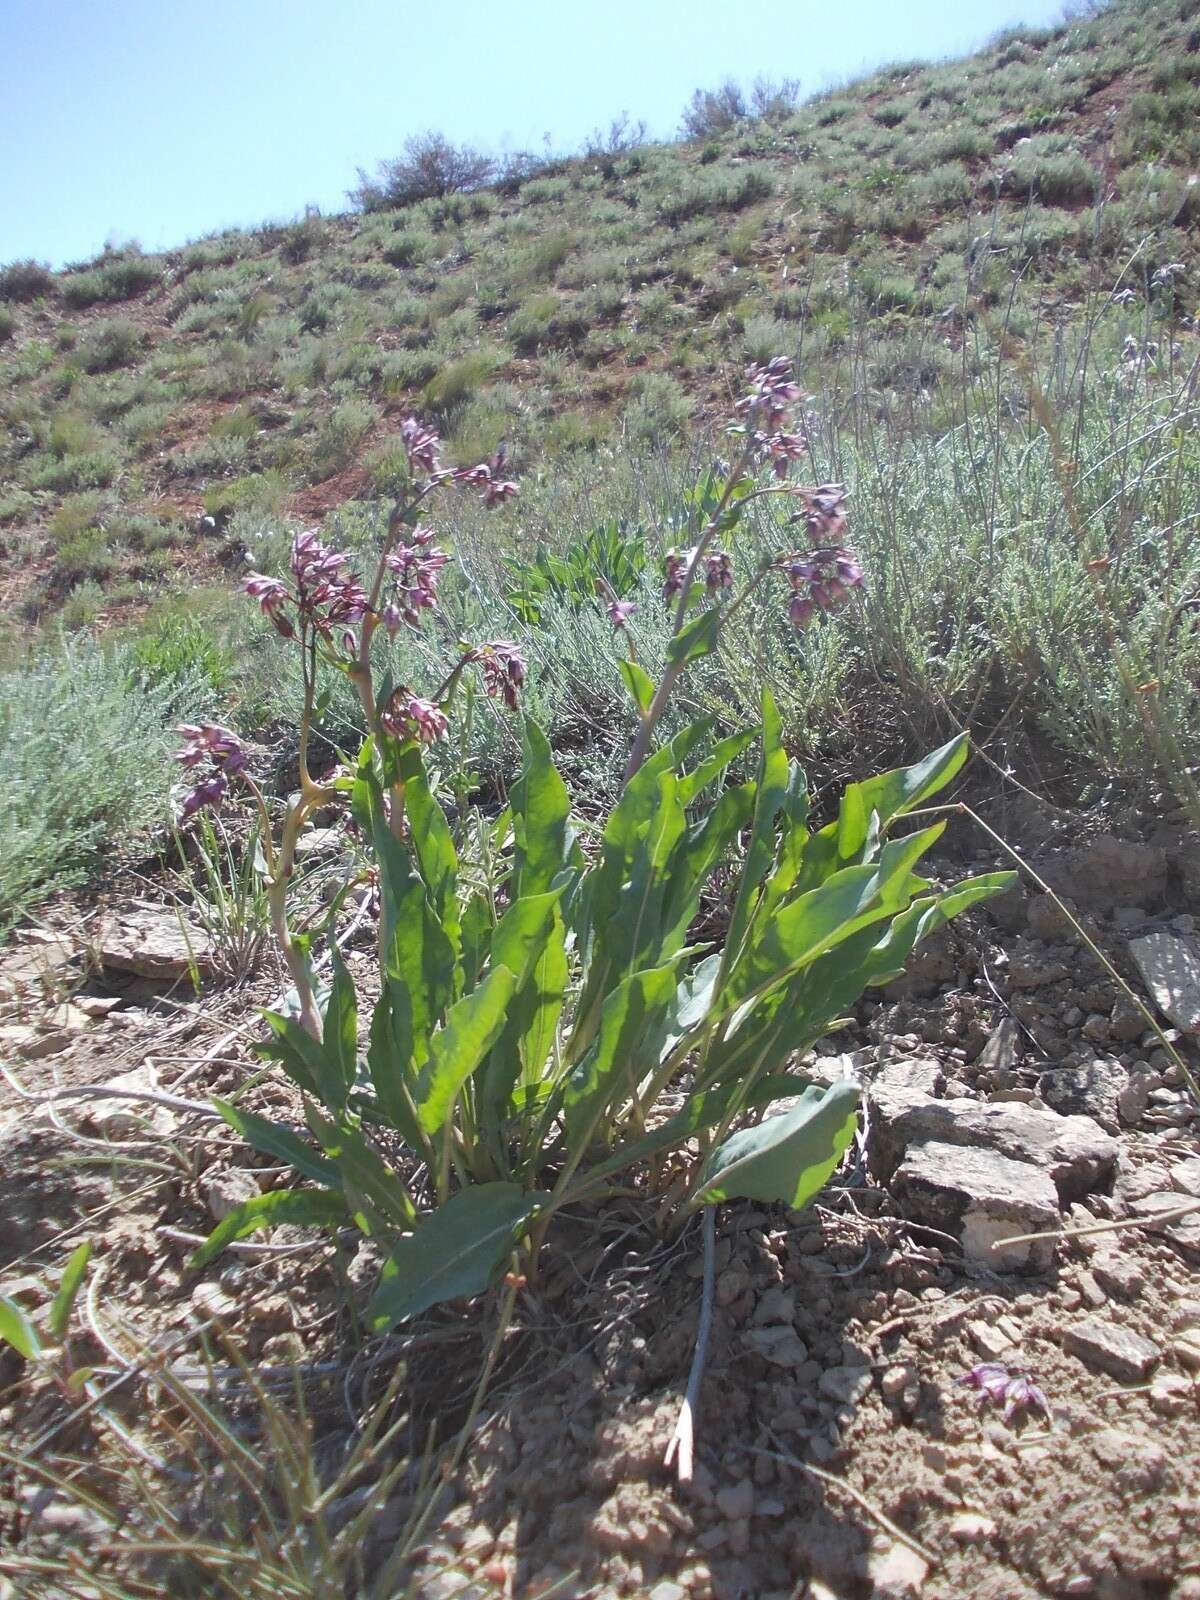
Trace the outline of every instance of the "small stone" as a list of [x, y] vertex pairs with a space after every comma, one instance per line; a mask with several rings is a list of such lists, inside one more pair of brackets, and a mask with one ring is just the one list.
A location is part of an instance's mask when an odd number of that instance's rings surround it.
[[213, 947], [207, 935], [198, 928], [185, 922], [170, 908], [145, 904], [123, 912], [118, 920], [102, 928], [97, 944], [98, 959], [103, 967], [166, 983], [172, 983], [189, 978], [194, 971], [202, 976], [211, 971], [214, 959]]
[[192, 1303], [197, 1309], [208, 1317], [226, 1321], [237, 1313], [238, 1302], [214, 1283], [200, 1283], [192, 1293]]
[[237, 1207], [247, 1201], [258, 1197], [261, 1191], [252, 1174], [245, 1168], [210, 1168], [202, 1177], [200, 1183], [201, 1194], [214, 1221], [221, 1222]]
[[968, 1324], [968, 1334], [976, 1351], [988, 1361], [1000, 1361], [1012, 1348], [1013, 1341], [997, 1327], [983, 1320], [979, 1320]]
[[749, 1518], [754, 1512], [755, 1493], [753, 1483], [748, 1478], [739, 1480], [718, 1490], [715, 1499], [718, 1508], [727, 1521], [735, 1521]]
[[1091, 1309], [1096, 1310], [1101, 1308], [1107, 1304], [1107, 1296], [1094, 1275], [1091, 1271], [1083, 1270], [1078, 1273], [1078, 1282], [1083, 1299]]
[[1200, 1199], [1200, 1156], [1188, 1158], [1172, 1166], [1170, 1170], [1170, 1181], [1173, 1189], [1184, 1195]]
[[1192, 937], [1159, 929], [1129, 943], [1130, 952], [1157, 1006], [1177, 1026], [1189, 1033], [1200, 1031], [1200, 948]]
[[681, 1584], [669, 1579], [664, 1579], [655, 1585], [649, 1592], [648, 1600], [687, 1600], [687, 1590]]
[[870, 1369], [859, 1366], [842, 1366], [826, 1369], [819, 1380], [818, 1389], [821, 1394], [843, 1405], [854, 1405], [868, 1393], [872, 1385], [872, 1374]]
[[731, 1265], [717, 1277], [715, 1288], [715, 1299], [718, 1306], [727, 1306], [740, 1297], [750, 1286], [750, 1276], [745, 1268], [736, 1263]]
[[1103, 1371], [1121, 1382], [1144, 1381], [1162, 1354], [1161, 1348], [1135, 1332], [1093, 1317], [1066, 1329], [1063, 1340], [1064, 1349], [1087, 1364]]
[[898, 1401], [912, 1387], [917, 1383], [917, 1372], [910, 1364], [900, 1364], [887, 1370], [882, 1376], [880, 1386], [884, 1398], [889, 1401]]
[[1132, 1299], [1138, 1297], [1145, 1285], [1144, 1274], [1135, 1261], [1110, 1244], [1106, 1250], [1098, 1251], [1092, 1258], [1091, 1271], [1096, 1281], [1106, 1293], [1119, 1299]]
[[746, 1342], [755, 1353], [774, 1365], [786, 1368], [797, 1368], [808, 1360], [808, 1349], [790, 1325], [778, 1325], [773, 1327], [748, 1329], [744, 1336]]
[[101, 1020], [106, 1017], [114, 1010], [121, 1006], [123, 1000], [118, 996], [78, 996], [74, 1002], [76, 1007], [83, 1015], [92, 1020]]
[[1196, 1203], [1196, 1209], [1182, 1216], [1178, 1213], [1190, 1202], [1177, 1191], [1163, 1191], [1149, 1194], [1131, 1203], [1130, 1210], [1134, 1215], [1144, 1218], [1147, 1232], [1165, 1237], [1191, 1259], [1200, 1259], [1200, 1203]]
[[978, 1544], [984, 1542], [994, 1534], [996, 1525], [993, 1519], [981, 1513], [970, 1511], [963, 1511], [953, 1517], [949, 1526], [950, 1537], [960, 1544]]
[[[1118, 1060], [1107, 1058], [1097, 1058], [1088, 1064], [1050, 1069], [1042, 1074], [1039, 1080], [1039, 1088], [1045, 1103], [1062, 1114], [1090, 1117], [1111, 1134], [1119, 1130], [1119, 1097], [1129, 1082], [1129, 1072]], [[1106, 1031], [1107, 1020], [1101, 1019]]]
[[1058, 1224], [1058, 1197], [1049, 1176], [1040, 1168], [989, 1150], [931, 1140], [911, 1146], [892, 1180], [892, 1190], [907, 1215], [942, 1231], [961, 1235], [964, 1257], [997, 1272], [1013, 1272], [1029, 1265], [1047, 1266], [1052, 1258], [1053, 1243], [1041, 1240], [993, 1251], [992, 1243], [1015, 1235], [1044, 1232]]
[[1176, 1416], [1195, 1405], [1196, 1387], [1193, 1379], [1179, 1374], [1159, 1373], [1153, 1379], [1149, 1398], [1152, 1409], [1160, 1416]]
[[1185, 1332], [1172, 1340], [1170, 1348], [1172, 1355], [1189, 1372], [1200, 1372], [1200, 1332], [1194, 1331]]
[[919, 1593], [928, 1575], [928, 1563], [915, 1551], [897, 1540], [877, 1551], [873, 1551], [868, 1560], [868, 1580], [873, 1586], [872, 1600], [907, 1600]]

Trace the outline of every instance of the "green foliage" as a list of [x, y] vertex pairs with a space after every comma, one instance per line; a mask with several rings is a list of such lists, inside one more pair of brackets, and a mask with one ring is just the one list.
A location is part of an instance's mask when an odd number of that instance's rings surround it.
[[0, 266], [0, 301], [11, 302], [26, 302], [40, 298], [50, 293], [53, 287], [53, 276], [48, 266], [31, 259], [27, 259]]
[[[362, 749], [353, 786], [355, 817], [372, 845], [380, 876], [382, 989], [369, 1027], [362, 1070], [355, 987], [337, 956], [319, 1039], [286, 1015], [268, 1015], [274, 1039], [262, 1048], [301, 1088], [314, 1150], [285, 1128], [217, 1104], [228, 1121], [261, 1151], [290, 1162], [316, 1188], [269, 1193], [243, 1204], [218, 1226], [193, 1261], [202, 1267], [230, 1241], [276, 1221], [359, 1228], [380, 1241], [388, 1255], [367, 1319], [378, 1333], [442, 1300], [480, 1293], [535, 1227], [619, 1170], [707, 1133], [711, 1151], [692, 1188], [693, 1206], [737, 1195], [804, 1206], [828, 1178], [854, 1136], [856, 1093], [850, 1085], [818, 1090], [788, 1068], [868, 986], [892, 980], [918, 941], [953, 915], [1013, 882], [1001, 873], [938, 894], [913, 870], [942, 827], [889, 837], [894, 822], [942, 788], [963, 764], [966, 741], [958, 739], [918, 765], [849, 788], [833, 823], [811, 831], [803, 776], [782, 750], [778, 713], [765, 695], [757, 778], [711, 792], [753, 735], [712, 742], [710, 723], [687, 726], [632, 777], [603, 827], [600, 855], [588, 864], [577, 847], [566, 788], [537, 725], [526, 723], [524, 768], [493, 839], [512, 831], [512, 854], [503, 862], [504, 893], [460, 890], [458, 854], [415, 745]], [[717, 869], [731, 875], [731, 920], [725, 949], [709, 956], [686, 942], [706, 882]], [[389, 1128], [426, 1161], [438, 1203], [423, 1210], [373, 1135]], [[386, 822], [380, 776], [390, 768], [402, 782], [412, 833], [400, 841]], [[654, 1107], [691, 1061], [697, 1063], [680, 1110], [656, 1120]], [[760, 1120], [774, 1100], [801, 1095], [793, 1110]]]
[[503, 352], [484, 346], [446, 364], [427, 382], [423, 391], [423, 401], [433, 410], [444, 415], [476, 393], [504, 362]]
[[646, 570], [648, 555], [646, 534], [614, 519], [589, 531], [586, 537], [567, 546], [560, 555], [552, 553], [542, 544], [531, 561], [511, 554], [502, 557], [502, 565], [512, 586], [506, 593], [506, 601], [524, 624], [537, 625], [549, 596], [564, 606], [576, 610], [612, 595], [622, 599], [637, 591]]
[[135, 362], [143, 343], [143, 334], [135, 324], [121, 319], [100, 323], [89, 334], [81, 346], [80, 357], [85, 371], [92, 373], [106, 373]]
[[675, 225], [697, 216], [725, 211], [735, 211], [770, 197], [775, 189], [775, 178], [765, 165], [730, 167], [715, 165], [705, 169], [662, 200], [659, 207], [660, 214], [665, 222]]
[[133, 298], [158, 284], [161, 270], [155, 261], [136, 254], [120, 254], [91, 271], [67, 274], [60, 281], [60, 292], [65, 303], [73, 308], [85, 308], [98, 303], [111, 303]]
[[81, 881], [99, 855], [165, 817], [168, 790], [175, 774], [171, 756], [174, 722], [208, 708], [209, 690], [194, 678], [154, 687], [131, 683], [131, 659], [125, 650], [107, 650], [84, 638], [0, 676], [0, 927], [8, 925], [57, 890]]

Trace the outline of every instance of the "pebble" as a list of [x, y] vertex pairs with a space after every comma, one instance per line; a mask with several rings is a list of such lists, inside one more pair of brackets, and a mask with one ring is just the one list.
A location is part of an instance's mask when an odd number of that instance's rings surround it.
[[716, 1503], [723, 1516], [730, 1522], [748, 1518], [753, 1514], [755, 1494], [752, 1482], [746, 1477], [717, 1491]]
[[1170, 1348], [1172, 1354], [1181, 1365], [1190, 1372], [1200, 1372], [1200, 1331], [1188, 1330], [1172, 1340]]
[[1113, 1323], [1095, 1317], [1076, 1324], [1066, 1330], [1063, 1340], [1064, 1349], [1089, 1365], [1100, 1369], [1121, 1382], [1143, 1381], [1162, 1356], [1162, 1348], [1140, 1335]]
[[949, 1526], [950, 1537], [960, 1544], [976, 1544], [984, 1542], [994, 1534], [996, 1525], [993, 1519], [983, 1514], [970, 1511], [957, 1513], [952, 1519]]
[[820, 1393], [842, 1405], [852, 1405], [858, 1402], [872, 1387], [872, 1373], [870, 1369], [859, 1366], [848, 1367], [843, 1366], [827, 1369], [822, 1373], [818, 1386]]
[[915, 1368], [908, 1364], [902, 1364], [889, 1369], [882, 1375], [880, 1387], [884, 1398], [890, 1401], [898, 1400], [908, 1388], [916, 1384], [917, 1376]]

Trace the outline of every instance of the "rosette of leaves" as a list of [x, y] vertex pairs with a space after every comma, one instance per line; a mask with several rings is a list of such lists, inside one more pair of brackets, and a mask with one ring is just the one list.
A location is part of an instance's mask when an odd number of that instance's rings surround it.
[[[492, 838], [507, 867], [500, 887], [466, 889], [449, 826], [431, 790], [417, 744], [365, 745], [351, 783], [355, 818], [375, 851], [380, 883], [380, 995], [364, 1031], [351, 978], [337, 961], [320, 1043], [288, 1015], [268, 1015], [273, 1037], [263, 1049], [302, 1089], [310, 1139], [226, 1104], [221, 1114], [258, 1149], [290, 1163], [309, 1186], [263, 1194], [238, 1208], [217, 1227], [194, 1259], [201, 1266], [234, 1239], [278, 1221], [356, 1228], [378, 1240], [387, 1258], [367, 1319], [380, 1332], [438, 1302], [482, 1292], [520, 1251], [529, 1270], [555, 1211], [601, 1195], [616, 1173], [680, 1150], [689, 1173], [683, 1212], [741, 1196], [800, 1208], [812, 1200], [840, 1164], [858, 1125], [854, 1083], [814, 1086], [795, 1063], [851, 1009], [865, 989], [897, 977], [916, 944], [954, 916], [1012, 884], [1012, 873], [989, 874], [941, 891], [917, 871], [944, 824], [915, 828], [904, 819], [955, 776], [968, 752], [959, 738], [918, 764], [848, 786], [834, 821], [812, 828], [804, 775], [783, 749], [776, 706], [764, 693], [761, 729], [715, 740], [711, 722], [695, 722], [644, 761], [604, 824], [598, 853], [585, 861], [576, 841], [568, 794], [541, 729], [526, 721], [523, 771]], [[730, 895], [729, 927], [721, 949], [689, 942], [703, 890], [718, 869]], [[758, 741], [756, 776], [731, 781], [730, 767]], [[384, 798], [402, 784], [408, 826], [398, 831]], [[400, 1136], [407, 1161], [389, 1160]]]
[[538, 625], [547, 599], [552, 598], [576, 610], [604, 595], [621, 599], [638, 589], [647, 565], [648, 551], [646, 536], [640, 529], [630, 530], [623, 522], [614, 519], [591, 530], [584, 539], [572, 543], [559, 555], [540, 545], [532, 560], [508, 554], [502, 560], [512, 584], [505, 597], [519, 618], [529, 626]]

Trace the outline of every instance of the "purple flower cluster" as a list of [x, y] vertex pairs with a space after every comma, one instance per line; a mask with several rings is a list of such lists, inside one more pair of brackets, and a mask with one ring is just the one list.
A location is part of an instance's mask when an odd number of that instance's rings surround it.
[[380, 716], [381, 723], [386, 732], [399, 739], [430, 743], [444, 736], [448, 728], [448, 719], [437, 705], [416, 695], [404, 685], [394, 690]]
[[295, 582], [294, 591], [280, 580], [252, 572], [243, 583], [243, 591], [259, 601], [262, 610], [282, 637], [290, 639], [310, 628], [329, 641], [335, 628], [360, 621], [368, 609], [368, 596], [357, 578], [347, 570], [349, 557], [324, 545], [314, 529], [295, 537], [289, 566]]
[[990, 1402], [1004, 1407], [1003, 1415], [1006, 1422], [1010, 1421], [1018, 1411], [1039, 1408], [1048, 1419], [1051, 1414], [1045, 1393], [1024, 1373], [1012, 1373], [1003, 1363], [989, 1362], [978, 1364], [957, 1381], [961, 1384], [979, 1390], [981, 1403]]
[[793, 593], [789, 605], [789, 619], [798, 630], [807, 627], [818, 610], [829, 610], [846, 598], [852, 588], [862, 586], [863, 572], [853, 552], [838, 547], [822, 546], [814, 549], [806, 556], [790, 560], [785, 568]]
[[507, 459], [507, 447], [502, 443], [492, 459], [470, 468], [459, 469], [451, 475], [457, 481], [479, 486], [484, 490], [480, 497], [483, 504], [490, 508], [518, 494], [518, 487], [515, 482], [504, 478], [503, 474]]
[[[184, 748], [175, 757], [191, 775], [197, 777], [194, 786], [186, 795], [181, 806], [181, 818], [185, 820], [204, 807], [219, 807], [228, 790], [228, 779], [246, 770], [246, 751], [237, 736], [229, 730], [212, 723], [203, 722], [198, 724], [181, 724], [176, 730], [185, 740]], [[199, 770], [206, 767], [210, 769], [202, 777]]]
[[497, 640], [476, 648], [468, 658], [481, 666], [486, 694], [493, 698], [502, 698], [510, 710], [518, 706], [519, 691], [527, 676], [527, 663], [515, 643], [505, 640]]
[[417, 418], [411, 417], [403, 421], [400, 432], [413, 474], [425, 473], [431, 484], [453, 481], [471, 484], [482, 488], [481, 500], [489, 508], [517, 494], [518, 485], [503, 475], [507, 459], [507, 446], [502, 443], [491, 460], [467, 468], [451, 469], [441, 466], [441, 440], [435, 431], [421, 424]]
[[437, 584], [440, 572], [450, 559], [445, 552], [431, 545], [435, 535], [432, 529], [418, 527], [412, 531], [406, 543], [399, 546], [387, 556], [387, 565], [396, 578], [395, 599], [386, 606], [381, 614], [381, 619], [393, 637], [402, 622], [414, 627], [419, 623], [421, 610], [434, 608], [437, 603]]
[[751, 367], [748, 371], [750, 389], [735, 406], [735, 412], [743, 419], [758, 460], [770, 460], [775, 478], [782, 480], [787, 477], [791, 462], [802, 458], [808, 453], [810, 416], [806, 416], [799, 425], [789, 415], [792, 405], [804, 394], [793, 378], [791, 361], [784, 357], [776, 357], [764, 365]]
[[695, 555], [694, 548], [680, 549], [673, 547], [667, 551], [664, 560], [665, 576], [663, 590], [663, 600], [669, 600], [681, 593], [686, 575]]
[[622, 600], [614, 597], [607, 604], [605, 608], [606, 614], [614, 629], [619, 630], [626, 627], [629, 617], [637, 611], [638, 607], [634, 602]]

